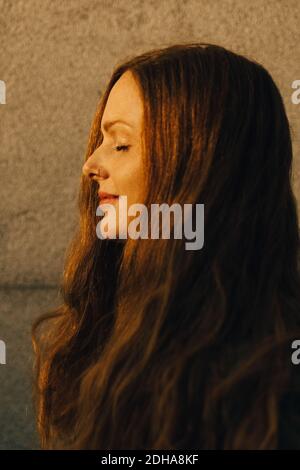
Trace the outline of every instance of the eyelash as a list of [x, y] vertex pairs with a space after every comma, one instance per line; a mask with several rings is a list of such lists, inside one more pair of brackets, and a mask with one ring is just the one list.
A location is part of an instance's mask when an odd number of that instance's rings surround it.
[[126, 152], [128, 151], [130, 146], [128, 145], [118, 145], [112, 148], [118, 152]]

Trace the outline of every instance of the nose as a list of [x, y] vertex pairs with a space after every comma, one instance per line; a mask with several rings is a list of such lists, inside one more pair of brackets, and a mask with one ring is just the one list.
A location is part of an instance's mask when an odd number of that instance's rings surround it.
[[82, 168], [82, 172], [84, 176], [91, 178], [98, 175], [99, 179], [104, 179], [108, 177], [108, 173], [107, 171], [96, 156], [94, 152], [85, 162]]

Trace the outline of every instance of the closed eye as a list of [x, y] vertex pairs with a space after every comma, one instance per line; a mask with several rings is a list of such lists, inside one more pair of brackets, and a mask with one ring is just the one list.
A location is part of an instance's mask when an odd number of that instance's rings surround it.
[[126, 152], [128, 151], [130, 146], [128, 145], [119, 145], [112, 148], [118, 152]]

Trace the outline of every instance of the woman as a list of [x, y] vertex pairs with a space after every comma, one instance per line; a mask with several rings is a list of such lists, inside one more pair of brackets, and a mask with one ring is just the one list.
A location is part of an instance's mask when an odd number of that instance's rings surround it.
[[[144, 53], [116, 67], [101, 100], [92, 125], [83, 171], [79, 201], [80, 228], [68, 251], [61, 290], [63, 304], [34, 324], [34, 346], [37, 357], [37, 400], [38, 424], [43, 448], [92, 449], [270, 449], [300, 445], [299, 423], [289, 407], [292, 399], [299, 406], [299, 373], [291, 361], [291, 342], [299, 337], [300, 286], [298, 269], [299, 235], [296, 201], [291, 186], [292, 147], [288, 121], [280, 94], [268, 72], [258, 63], [218, 46], [204, 43], [177, 45]], [[124, 226], [117, 223], [116, 232], [100, 237], [97, 229], [99, 196], [101, 203], [110, 202], [124, 222], [130, 222], [132, 218], [120, 210], [120, 196], [127, 196], [127, 205], [142, 203], [149, 210], [152, 203], [205, 204], [205, 242], [201, 250], [185, 250], [185, 240], [124, 237]], [[104, 209], [100, 233], [104, 232], [106, 214]], [[115, 199], [107, 201], [104, 193], [115, 195]], [[118, 119], [127, 123], [111, 124]]]

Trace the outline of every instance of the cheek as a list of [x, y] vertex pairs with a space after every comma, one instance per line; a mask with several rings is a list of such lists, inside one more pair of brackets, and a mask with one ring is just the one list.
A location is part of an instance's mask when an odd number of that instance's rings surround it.
[[114, 181], [117, 190], [119, 194], [126, 195], [129, 203], [137, 202], [141, 188], [143, 185], [143, 176], [142, 167], [140, 159], [136, 159], [136, 160], [124, 163], [123, 165], [118, 167], [115, 171], [114, 176]]

